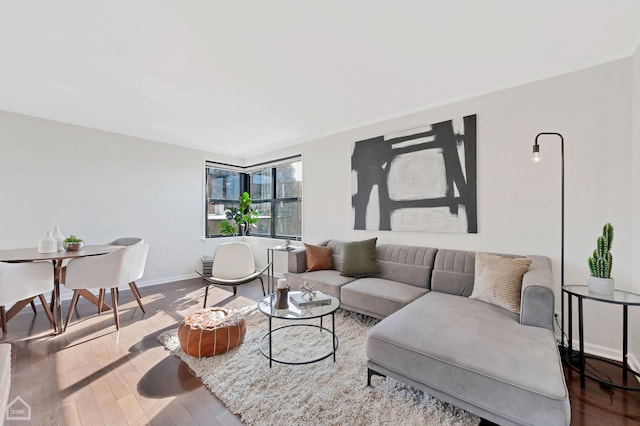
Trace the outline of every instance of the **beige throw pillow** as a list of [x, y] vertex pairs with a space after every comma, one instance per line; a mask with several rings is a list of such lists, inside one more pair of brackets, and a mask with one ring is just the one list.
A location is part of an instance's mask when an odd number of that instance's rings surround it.
[[474, 287], [470, 298], [493, 304], [516, 313], [520, 312], [522, 280], [523, 275], [527, 272], [532, 260], [527, 258], [507, 258], [486, 253], [477, 253], [475, 260], [475, 272]]

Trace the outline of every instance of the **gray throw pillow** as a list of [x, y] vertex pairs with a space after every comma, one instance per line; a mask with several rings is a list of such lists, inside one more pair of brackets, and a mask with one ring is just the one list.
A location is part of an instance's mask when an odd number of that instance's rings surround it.
[[376, 256], [376, 247], [377, 237], [367, 240], [343, 243], [342, 250], [342, 254], [341, 275], [353, 277], [366, 277], [378, 274], [380, 271]]

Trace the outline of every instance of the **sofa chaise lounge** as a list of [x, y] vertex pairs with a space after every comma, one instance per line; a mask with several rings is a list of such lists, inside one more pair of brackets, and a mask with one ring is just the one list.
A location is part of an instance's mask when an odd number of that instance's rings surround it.
[[[297, 249], [289, 253], [288, 271], [285, 275], [292, 289], [308, 283], [316, 289], [339, 298], [343, 308], [381, 319], [370, 331], [367, 338], [368, 385], [373, 375], [384, 375], [408, 384], [433, 396], [501, 425], [570, 425], [569, 399], [553, 329], [554, 305], [550, 259], [540, 256], [528, 256], [532, 262], [522, 278], [520, 309], [518, 314], [483, 301], [469, 298], [474, 289], [476, 252], [400, 245], [379, 245], [375, 248], [379, 272], [373, 276], [359, 278], [340, 275], [344, 242], [330, 240], [320, 244], [330, 248], [334, 267], [329, 269], [307, 272], [305, 248]], [[503, 257], [520, 257], [509, 255], [499, 255]]]

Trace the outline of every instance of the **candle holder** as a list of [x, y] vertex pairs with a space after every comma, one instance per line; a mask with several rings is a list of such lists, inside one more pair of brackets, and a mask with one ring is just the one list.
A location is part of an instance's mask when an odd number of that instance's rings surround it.
[[289, 306], [288, 301], [288, 295], [289, 287], [285, 287], [283, 288], [277, 288], [276, 291], [276, 309], [288, 309]]

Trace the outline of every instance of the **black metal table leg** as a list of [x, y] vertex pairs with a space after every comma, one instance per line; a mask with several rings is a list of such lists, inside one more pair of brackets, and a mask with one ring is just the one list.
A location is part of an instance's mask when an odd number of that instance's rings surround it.
[[[567, 348], [570, 344], [569, 342], [566, 347], [565, 345], [565, 299], [564, 294], [565, 294], [564, 290], [561, 290], [561, 327], [560, 325], [561, 331], [561, 348], [565, 351], [565, 355], [566, 355], [568, 348]], [[571, 299], [571, 295], [567, 293], [567, 297], [570, 303]]]
[[583, 322], [583, 299], [579, 297], [578, 299], [579, 321], [579, 340], [580, 362], [580, 385], [583, 390], [585, 387], [585, 360], [584, 345]]
[[273, 318], [269, 317], [269, 366], [271, 369], [272, 365], [272, 359], [273, 361], [272, 352], [272, 319]]
[[628, 306], [624, 304], [623, 309], [623, 357], [622, 361], [623, 371], [623, 380], [626, 385], [628, 373], [628, 336], [627, 338], [628, 330]]
[[335, 312], [332, 312], [332, 334], [331, 339], [332, 337], [333, 355], [333, 362], [337, 361], [336, 360], [336, 350], [335, 331]]
[[571, 363], [571, 358], [573, 350], [573, 327], [572, 304], [572, 295], [567, 292], [568, 310], [568, 336], [567, 349], [565, 353], [565, 358], [567, 363]]

